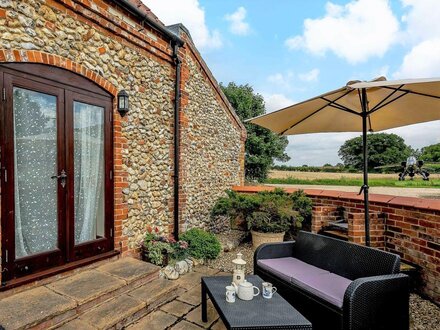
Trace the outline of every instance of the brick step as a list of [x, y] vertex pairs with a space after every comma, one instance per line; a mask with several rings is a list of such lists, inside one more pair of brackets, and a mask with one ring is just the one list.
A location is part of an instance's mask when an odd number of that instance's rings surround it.
[[[0, 300], [0, 324], [6, 329], [44, 329], [55, 328], [80, 316], [89, 312], [94, 308], [112, 301], [117, 297], [123, 297], [129, 293], [158, 280], [159, 267], [131, 258], [123, 258], [116, 261], [109, 262], [99, 267], [64, 278], [39, 287], [26, 290]], [[120, 301], [130, 307], [131, 299], [126, 299]], [[147, 307], [146, 303], [135, 306]]]
[[346, 232], [337, 230], [324, 230], [320, 231], [320, 234], [330, 237], [340, 239], [346, 241], [348, 240], [348, 235]]

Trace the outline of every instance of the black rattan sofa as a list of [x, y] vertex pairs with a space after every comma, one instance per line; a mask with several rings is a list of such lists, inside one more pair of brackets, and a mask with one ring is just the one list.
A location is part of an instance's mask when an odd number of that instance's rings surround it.
[[254, 255], [254, 273], [277, 287], [279, 293], [312, 322], [313, 329], [342, 329], [346, 330], [371, 329], [409, 329], [409, 284], [407, 275], [399, 274], [400, 264], [400, 257], [394, 254], [328, 237], [301, 231], [298, 235], [296, 241], [265, 244], [257, 248]]

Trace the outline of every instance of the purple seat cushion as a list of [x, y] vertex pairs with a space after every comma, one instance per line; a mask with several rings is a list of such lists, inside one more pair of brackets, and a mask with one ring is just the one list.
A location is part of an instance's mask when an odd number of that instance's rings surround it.
[[325, 274], [320, 274], [303, 276], [302, 274], [295, 276], [291, 278], [291, 283], [292, 283], [314, 294], [324, 300], [332, 304], [342, 308], [343, 304], [344, 295], [346, 290], [352, 281], [336, 274], [332, 273]]
[[352, 281], [333, 273], [306, 263], [298, 259], [290, 257], [285, 258], [263, 259], [257, 262], [260, 267], [276, 275], [282, 279], [306, 290], [326, 301], [341, 308], [343, 304], [343, 300], [346, 289]]
[[257, 264], [262, 268], [275, 274], [279, 277], [288, 282], [290, 282], [292, 277], [295, 277], [301, 274], [305, 276], [312, 275], [329, 273], [330, 272], [306, 263], [296, 258], [290, 257], [284, 257], [286, 258], [262, 259], [257, 261]]

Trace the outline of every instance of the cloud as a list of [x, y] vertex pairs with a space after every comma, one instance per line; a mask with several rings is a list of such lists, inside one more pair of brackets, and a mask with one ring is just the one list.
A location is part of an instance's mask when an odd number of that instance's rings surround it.
[[[342, 162], [338, 155], [339, 147], [347, 140], [362, 135], [359, 133], [319, 133], [315, 134], [308, 134], [289, 136], [289, 144], [285, 152], [292, 158], [289, 162], [283, 164], [298, 166], [305, 164], [315, 166], [321, 166], [326, 163], [335, 164]], [[440, 131], [440, 121], [433, 121], [433, 122], [417, 124], [393, 129], [385, 131], [387, 133], [394, 133], [404, 138], [406, 144], [410, 145], [414, 148], [418, 149], [433, 144], [440, 143], [440, 137], [436, 134], [429, 134], [426, 132], [436, 132]]]
[[268, 82], [284, 88], [285, 89], [290, 89], [294, 78], [294, 73], [290, 71], [289, 71], [285, 73], [276, 73], [268, 76], [267, 78]]
[[[295, 80], [299, 80], [305, 82], [317, 82], [320, 71], [317, 67], [307, 72], [296, 74], [292, 71], [288, 71], [284, 73], [280, 73], [280, 72], [272, 74], [267, 77], [267, 81], [281, 88], [285, 91], [290, 92], [294, 89]], [[299, 90], [298, 88], [295, 89]]]
[[244, 36], [249, 34], [250, 32], [250, 27], [249, 23], [245, 22], [246, 16], [247, 13], [245, 8], [243, 7], [239, 7], [234, 13], [225, 15], [225, 19], [230, 22], [230, 24], [229, 28], [232, 33], [238, 35]]
[[291, 50], [303, 49], [315, 55], [324, 55], [329, 51], [353, 64], [366, 61], [369, 58], [374, 56], [381, 57], [387, 52], [391, 45], [397, 41], [399, 29], [399, 23], [392, 11], [387, 0], [355, 0], [343, 6], [334, 4], [329, 1], [326, 5], [326, 13], [324, 17], [315, 19], [306, 19], [304, 22], [304, 31], [302, 36], [293, 36], [285, 41], [285, 45]]
[[198, 0], [181, 0], [177, 1], [173, 0], [142, 0], [164, 24], [169, 25], [179, 23], [183, 23], [189, 30], [196, 46], [201, 50], [215, 49], [222, 47], [222, 41], [220, 32], [217, 30], [210, 30], [205, 21], [205, 13], [204, 8], [201, 7]]
[[438, 24], [439, 14], [439, 4], [438, 0], [403, 0], [402, 2], [405, 8], [408, 9], [408, 13], [403, 16], [402, 20], [406, 25], [406, 29], [404, 35], [405, 41], [415, 43], [429, 39], [438, 38], [440, 35], [440, 24]]
[[310, 82], [317, 81], [320, 71], [319, 69], [315, 68], [305, 73], [301, 74], [298, 75], [299, 79], [306, 82]]
[[358, 136], [358, 133], [320, 133], [316, 134], [309, 134], [289, 136], [289, 144], [285, 152], [292, 158], [287, 164], [297, 166], [305, 165], [317, 166], [321, 166], [326, 163], [329, 163], [335, 165], [341, 161], [338, 155], [338, 151], [341, 145], [348, 139]]
[[440, 132], [440, 121], [433, 121], [431, 122], [423, 123], [391, 129], [384, 132], [393, 133], [398, 135], [404, 138], [406, 144], [410, 145], [414, 148], [420, 149], [421, 148], [433, 144], [440, 143], [440, 136], [437, 134], [429, 134], [429, 132]]
[[409, 53], [405, 55], [402, 63], [398, 71], [394, 75], [395, 78], [417, 78], [436, 77], [440, 77], [440, 38], [436, 39], [426, 40], [413, 47]]
[[381, 76], [388, 77], [389, 69], [390, 69], [389, 65], [385, 65], [373, 72], [372, 77], [376, 78]]
[[422, 1], [408, 0], [403, 0], [403, 4], [408, 11], [401, 19], [406, 25], [406, 29], [402, 33], [402, 38], [403, 42], [413, 46], [404, 57], [399, 69], [392, 75], [396, 78], [416, 78], [440, 76], [440, 58], [438, 55], [440, 52], [440, 26], [438, 23], [438, 0], [426, 0]]
[[265, 106], [267, 114], [268, 113], [284, 108], [293, 104], [297, 102], [289, 98], [282, 94], [270, 94], [262, 93], [262, 95], [265, 101]]

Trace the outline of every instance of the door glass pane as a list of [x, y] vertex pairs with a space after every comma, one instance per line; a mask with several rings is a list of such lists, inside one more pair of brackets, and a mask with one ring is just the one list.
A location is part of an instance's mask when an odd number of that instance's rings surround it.
[[24, 257], [33, 254], [52, 250], [57, 247], [58, 228], [57, 215], [57, 181], [50, 178], [57, 173], [57, 117], [56, 96], [49, 95], [16, 87], [13, 87], [14, 140], [14, 166], [15, 180], [14, 184], [15, 198], [15, 240], [16, 258]]
[[104, 237], [104, 130], [104, 108], [79, 102], [74, 102], [74, 182], [75, 202], [74, 206], [75, 232], [75, 244], [93, 240], [100, 237]]

